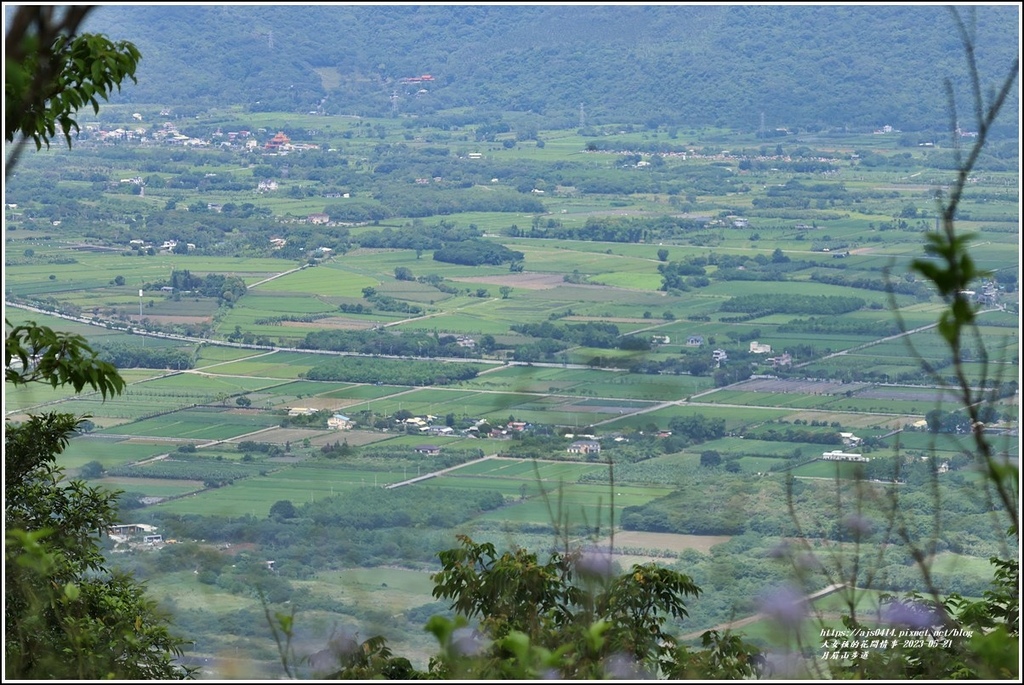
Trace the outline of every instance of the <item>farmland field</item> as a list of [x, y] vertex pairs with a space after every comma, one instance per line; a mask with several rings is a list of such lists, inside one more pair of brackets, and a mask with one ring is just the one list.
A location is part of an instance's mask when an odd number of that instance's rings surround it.
[[[203, 441], [228, 439], [277, 425], [277, 418], [253, 413], [241, 414], [224, 409], [191, 409], [148, 419], [144, 419], [130, 424], [131, 435]], [[119, 426], [116, 431], [125, 431], [125, 426]], [[97, 431], [101, 434], [109, 431]]]

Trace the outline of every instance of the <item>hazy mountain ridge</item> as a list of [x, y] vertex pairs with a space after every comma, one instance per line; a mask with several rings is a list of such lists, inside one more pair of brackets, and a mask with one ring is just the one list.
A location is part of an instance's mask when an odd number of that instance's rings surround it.
[[[242, 104], [258, 110], [308, 111], [322, 104], [324, 112], [380, 115], [391, 112], [395, 95], [399, 113], [422, 114], [455, 107], [528, 111], [569, 122], [578, 120], [582, 102], [588, 124], [629, 120], [691, 125], [717, 124], [748, 129], [776, 127], [894, 126], [906, 130], [949, 127], [942, 78], [952, 77], [960, 88], [966, 71], [958, 37], [948, 10], [939, 6], [546, 6], [354, 6], [196, 5], [192, 6], [101, 6], [86, 28], [135, 42], [143, 53], [138, 85], [127, 87], [120, 101], [203, 106]], [[978, 59], [985, 85], [995, 84], [1019, 50], [1019, 11], [1013, 6], [977, 6]], [[326, 89], [316, 69], [328, 69], [341, 80], [336, 87]], [[428, 84], [401, 84], [401, 78], [432, 74]], [[1019, 106], [1014, 94], [1011, 112]]]

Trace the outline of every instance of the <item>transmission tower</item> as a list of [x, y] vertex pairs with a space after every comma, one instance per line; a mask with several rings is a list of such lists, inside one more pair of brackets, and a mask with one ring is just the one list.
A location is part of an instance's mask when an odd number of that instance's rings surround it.
[[579, 106], [579, 128], [583, 128], [585, 124], [585, 119], [584, 104], [581, 102]]

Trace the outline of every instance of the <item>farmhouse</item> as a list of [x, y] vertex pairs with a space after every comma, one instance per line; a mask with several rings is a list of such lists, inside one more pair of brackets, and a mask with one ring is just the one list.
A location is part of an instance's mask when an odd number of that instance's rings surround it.
[[686, 345], [692, 347], [700, 347], [704, 342], [703, 336], [695, 335], [691, 335], [693, 336], [688, 336], [687, 340]]
[[137, 539], [141, 534], [143, 543], [151, 545], [164, 542], [163, 535], [155, 533], [156, 527], [148, 524], [120, 524], [108, 526], [107, 533], [111, 539], [118, 543], [127, 543], [133, 538]]
[[749, 352], [753, 354], [764, 354], [772, 352], [771, 346], [766, 344], [762, 344], [757, 341], [751, 341], [749, 348]]
[[152, 534], [156, 527], [148, 524], [118, 524], [109, 526], [107, 530], [108, 534], [112, 536], [117, 536], [126, 537], [130, 535], [134, 535], [143, 533], [148, 534]]
[[832, 461], [868, 462], [869, 458], [859, 454], [845, 453], [840, 450], [835, 450], [822, 453], [821, 459]]
[[431, 426], [428, 428], [428, 432], [433, 435], [451, 435], [455, 432], [453, 428], [449, 426], [443, 425], [441, 426]]
[[600, 445], [597, 441], [591, 440], [578, 440], [580, 441], [575, 441], [568, 446], [567, 452], [571, 454], [595, 454], [600, 453]]
[[422, 431], [427, 431], [428, 424], [426, 420], [420, 417], [412, 417], [405, 420], [404, 423], [407, 427], [414, 427]]
[[414, 448], [414, 451], [421, 454], [434, 456], [441, 452], [441, 448], [437, 446], [428, 444], [419, 445]]
[[307, 223], [313, 224], [320, 225], [329, 223], [330, 219], [329, 215], [324, 213], [315, 213], [307, 216]]
[[300, 407], [294, 407], [288, 409], [288, 416], [306, 416], [316, 414], [318, 410], [314, 408]]
[[333, 414], [327, 421], [328, 428], [338, 430], [347, 430], [352, 427], [352, 422], [350, 418], [341, 414]]
[[849, 432], [840, 432], [839, 434], [842, 441], [844, 445], [851, 446], [858, 446], [863, 443], [863, 439]]

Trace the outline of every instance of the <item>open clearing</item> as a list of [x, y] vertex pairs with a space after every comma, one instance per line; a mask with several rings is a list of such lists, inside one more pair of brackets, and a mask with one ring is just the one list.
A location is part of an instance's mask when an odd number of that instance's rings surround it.
[[[615, 547], [619, 549], [626, 548], [643, 548], [655, 550], [663, 550], [679, 554], [688, 549], [693, 549], [706, 554], [715, 546], [731, 540], [731, 536], [710, 536], [630, 531], [623, 531], [615, 534], [614, 539]], [[604, 545], [610, 541], [606, 537], [597, 544]]]

